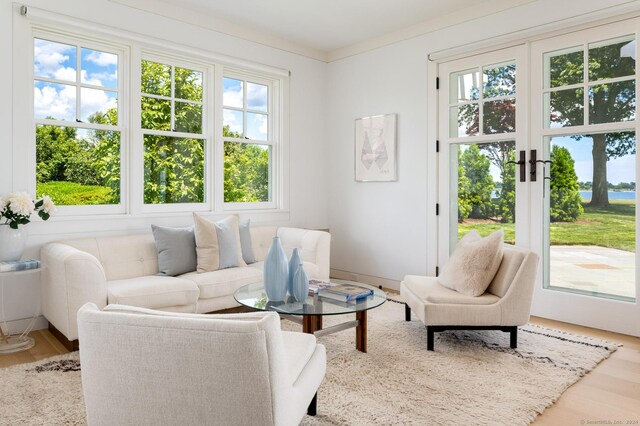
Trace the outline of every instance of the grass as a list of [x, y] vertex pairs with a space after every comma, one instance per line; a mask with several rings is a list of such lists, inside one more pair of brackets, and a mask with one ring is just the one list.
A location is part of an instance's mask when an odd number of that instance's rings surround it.
[[38, 196], [49, 195], [57, 205], [88, 205], [113, 204], [113, 200], [112, 191], [110, 187], [83, 185], [73, 182], [55, 181], [51, 181], [46, 183], [37, 183], [36, 190]]
[[[579, 245], [609, 247], [627, 251], [635, 252], [635, 200], [615, 200], [606, 208], [594, 208], [583, 202], [584, 212], [576, 222], [553, 222], [550, 227], [550, 235], [551, 245]], [[468, 220], [458, 224], [458, 237], [460, 238], [472, 229], [476, 229], [481, 235], [485, 236], [499, 229], [503, 229], [505, 233], [505, 242], [514, 243], [515, 239], [514, 224], [487, 223], [483, 221]]]

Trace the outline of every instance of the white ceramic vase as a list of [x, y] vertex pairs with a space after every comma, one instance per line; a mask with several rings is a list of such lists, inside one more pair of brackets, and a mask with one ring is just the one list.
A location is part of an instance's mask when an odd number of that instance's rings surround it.
[[27, 234], [23, 227], [19, 227], [18, 229], [13, 229], [7, 224], [0, 224], [0, 261], [17, 261], [21, 258], [25, 248]]

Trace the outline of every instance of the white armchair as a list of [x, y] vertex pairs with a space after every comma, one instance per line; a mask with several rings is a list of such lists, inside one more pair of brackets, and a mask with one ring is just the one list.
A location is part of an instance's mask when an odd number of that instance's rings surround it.
[[83, 389], [89, 425], [153, 425], [170, 424], [193, 425], [215, 424], [224, 425], [298, 425], [306, 412], [315, 416], [317, 390], [323, 380], [326, 369], [326, 347], [317, 343], [314, 335], [281, 331], [278, 314], [271, 312], [217, 315], [181, 314], [111, 304], [101, 311], [95, 304], [87, 303], [78, 311], [78, 323]]
[[529, 250], [505, 244], [502, 261], [496, 274], [485, 293], [477, 297], [465, 295], [440, 285], [435, 277], [407, 275], [401, 283], [401, 296], [405, 302], [405, 320], [410, 322], [412, 308], [425, 325], [427, 330], [427, 349], [434, 351], [434, 333], [453, 329], [499, 330], [510, 333], [510, 347], [517, 348], [517, 327], [526, 324], [529, 319], [534, 287], [538, 266], [538, 255]]

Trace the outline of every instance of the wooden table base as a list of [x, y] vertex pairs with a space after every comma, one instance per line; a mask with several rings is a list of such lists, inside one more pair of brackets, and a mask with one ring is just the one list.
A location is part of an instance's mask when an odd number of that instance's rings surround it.
[[[340, 324], [324, 329], [322, 327], [322, 315], [307, 315], [302, 317], [303, 332], [310, 334], [330, 334], [333, 332], [344, 330], [355, 326], [356, 330], [356, 349], [365, 353], [367, 352], [367, 311], [356, 312], [356, 321]], [[322, 331], [325, 333], [316, 333]]]

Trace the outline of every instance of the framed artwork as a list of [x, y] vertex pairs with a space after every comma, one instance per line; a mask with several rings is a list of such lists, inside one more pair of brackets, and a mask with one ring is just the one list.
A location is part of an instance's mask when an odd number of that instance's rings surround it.
[[396, 148], [396, 114], [388, 114], [361, 118], [355, 120], [355, 180], [359, 182], [380, 181], [397, 181]]

